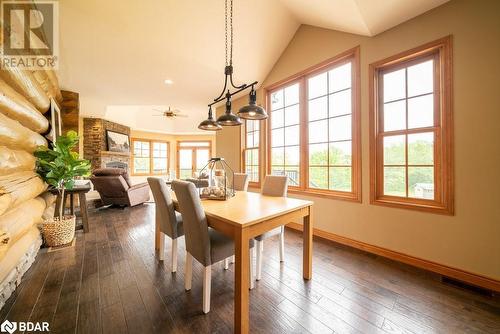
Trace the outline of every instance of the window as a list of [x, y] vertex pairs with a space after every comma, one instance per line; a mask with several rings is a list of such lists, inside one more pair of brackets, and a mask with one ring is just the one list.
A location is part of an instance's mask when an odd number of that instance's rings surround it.
[[207, 163], [211, 156], [211, 141], [183, 141], [177, 143], [177, 174], [180, 179], [191, 178], [195, 172], [199, 172]]
[[169, 165], [168, 156], [169, 142], [154, 141], [143, 139], [132, 139], [133, 150], [132, 173], [134, 175], [167, 174]]
[[246, 174], [249, 175], [249, 181], [255, 184], [259, 184], [260, 179], [259, 166], [259, 156], [260, 152], [259, 148], [260, 144], [260, 120], [245, 120], [245, 143], [243, 156], [244, 158], [244, 169]]
[[352, 188], [352, 98], [351, 76], [352, 62], [347, 63], [308, 78], [308, 120], [309, 182], [308, 186], [312, 188], [351, 192]]
[[445, 38], [403, 54], [371, 65], [373, 83], [372, 88], [373, 109], [371, 114], [371, 161], [372, 181], [371, 203], [412, 208], [444, 213], [452, 213], [451, 168], [451, 121], [450, 38]]
[[300, 186], [300, 130], [300, 106], [299, 91], [300, 83], [296, 82], [286, 87], [273, 91], [270, 96], [271, 110], [271, 174], [278, 175], [287, 175], [291, 186]]
[[268, 109], [270, 113], [269, 173], [277, 175], [288, 175], [290, 190], [303, 192], [314, 195], [322, 195], [360, 201], [360, 174], [359, 157], [360, 153], [359, 138], [359, 82], [358, 78], [359, 64], [359, 48], [355, 48], [305, 71], [282, 84], [273, 87], [268, 90]]

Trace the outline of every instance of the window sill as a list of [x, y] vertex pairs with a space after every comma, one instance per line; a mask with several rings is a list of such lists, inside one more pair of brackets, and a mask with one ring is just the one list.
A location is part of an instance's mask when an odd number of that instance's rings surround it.
[[395, 208], [405, 209], [417, 211], [437, 214], [448, 215], [454, 215], [454, 211], [452, 206], [437, 202], [429, 200], [427, 204], [425, 200], [419, 200], [418, 203], [406, 200], [402, 200], [395, 197], [384, 196], [376, 199], [371, 199], [370, 204], [377, 205]]
[[318, 197], [330, 199], [341, 200], [353, 202], [360, 203], [362, 202], [361, 198], [361, 194], [357, 194], [348, 192], [343, 192], [327, 191], [307, 189], [305, 190], [294, 188], [289, 188], [288, 193], [293, 194], [308, 196]]

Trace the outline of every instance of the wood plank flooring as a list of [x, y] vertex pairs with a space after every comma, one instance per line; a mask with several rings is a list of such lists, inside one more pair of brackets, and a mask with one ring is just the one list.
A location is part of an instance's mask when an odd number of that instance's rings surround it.
[[[90, 214], [90, 233], [78, 232], [75, 248], [48, 253], [42, 250], [17, 290], [0, 312], [0, 321], [49, 321], [51, 333], [231, 333], [233, 329], [233, 267], [225, 271], [221, 262], [212, 269], [212, 301], [211, 312], [205, 316], [202, 312], [202, 266], [194, 264], [192, 290], [186, 293], [183, 288], [184, 250], [183, 238], [179, 243], [179, 268], [176, 274], [170, 274], [170, 244], [168, 240], [166, 262], [158, 262], [154, 256], [154, 205], [147, 204], [133, 208], [101, 210]], [[319, 239], [314, 240], [313, 280], [308, 282], [302, 279], [302, 240], [297, 232], [286, 230], [286, 262], [280, 265], [277, 239], [266, 240], [262, 279], [251, 292], [250, 327], [253, 333], [500, 333], [500, 303], [498, 299], [443, 284], [434, 275], [372, 255]]]

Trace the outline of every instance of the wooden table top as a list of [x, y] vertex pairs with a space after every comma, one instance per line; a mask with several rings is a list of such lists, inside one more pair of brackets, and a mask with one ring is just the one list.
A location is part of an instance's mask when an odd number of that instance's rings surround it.
[[[265, 196], [259, 193], [241, 191], [237, 191], [235, 196], [225, 201], [212, 200], [204, 199], [201, 201], [207, 217], [214, 217], [234, 225], [247, 226], [251, 225], [277, 217], [286, 213], [290, 212], [313, 205], [312, 201], [298, 199], [286, 197], [281, 197]], [[175, 193], [172, 192], [174, 201], [176, 202]]]

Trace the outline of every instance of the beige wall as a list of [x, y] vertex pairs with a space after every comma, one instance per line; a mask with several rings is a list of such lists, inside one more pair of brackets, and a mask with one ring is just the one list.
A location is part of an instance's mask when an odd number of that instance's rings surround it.
[[[241, 161], [242, 156], [239, 148], [241, 145], [241, 137], [240, 133], [242, 127], [238, 126], [226, 126], [221, 130], [216, 132], [216, 143], [218, 156], [224, 158], [231, 168], [235, 171], [240, 171], [242, 166]], [[248, 97], [244, 97], [237, 100], [233, 101], [232, 106], [233, 113], [237, 113], [240, 108], [248, 102]], [[216, 113], [217, 117], [221, 115], [225, 112], [225, 104], [216, 109]]]
[[[500, 1], [486, 1], [454, 0], [449, 3], [374, 37], [365, 37], [307, 26], [301, 27], [268, 76], [263, 85], [267, 86], [358, 45], [361, 49], [362, 190], [363, 204], [312, 197], [306, 197], [315, 201], [315, 227], [333, 233], [367, 243], [500, 280], [500, 95], [498, 91], [500, 87]], [[455, 203], [456, 212], [453, 217], [378, 206], [369, 204], [369, 114], [368, 65], [373, 62], [437, 39], [453, 34], [454, 86]], [[229, 156], [238, 156], [240, 151], [237, 141], [238, 134], [226, 131], [217, 137], [217, 147]]]

